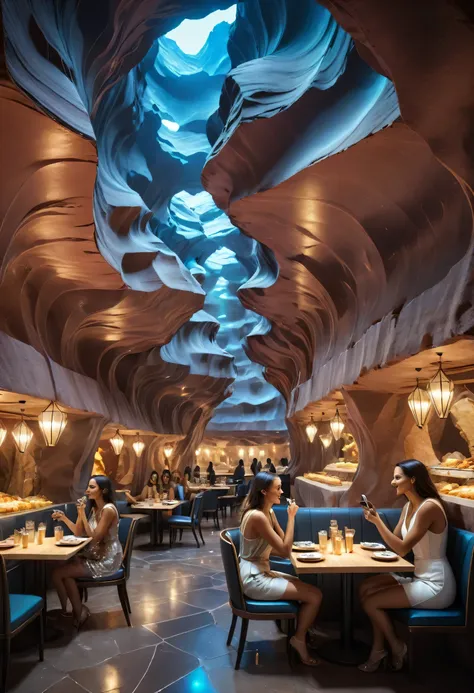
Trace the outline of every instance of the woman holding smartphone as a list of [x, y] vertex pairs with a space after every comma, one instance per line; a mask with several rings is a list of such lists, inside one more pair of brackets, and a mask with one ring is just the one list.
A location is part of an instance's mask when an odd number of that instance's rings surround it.
[[396, 490], [397, 496], [405, 496], [407, 500], [394, 533], [386, 526], [371, 503], [364, 510], [365, 518], [376, 526], [383, 540], [393, 551], [403, 557], [413, 549], [415, 569], [413, 579], [396, 575], [378, 575], [367, 579], [361, 584], [360, 595], [362, 605], [372, 623], [374, 637], [369, 661], [359, 667], [364, 672], [374, 672], [388, 656], [385, 646], [386, 640], [391, 650], [391, 663], [394, 670], [401, 669], [407, 653], [407, 645], [397, 638], [387, 610], [400, 608], [445, 609], [453, 603], [456, 592], [456, 582], [446, 555], [448, 522], [441, 500], [425, 466], [419, 460], [406, 460], [395, 467], [391, 484]]
[[288, 505], [288, 520], [286, 532], [283, 532], [272, 510], [273, 504], [280, 504], [282, 495], [281, 482], [278, 476], [267, 472], [261, 472], [256, 474], [242, 512], [240, 530], [241, 537], [240, 552], [240, 573], [244, 592], [250, 599], [265, 600], [292, 600], [301, 602], [295, 635], [290, 639], [290, 644], [297, 652], [303, 664], [316, 667], [320, 662], [309, 655], [306, 644], [306, 633], [313, 623], [318, 613], [322, 599], [321, 590], [290, 575], [270, 570], [270, 553], [287, 558], [291, 556], [294, 534], [294, 524], [298, 506], [293, 502]]

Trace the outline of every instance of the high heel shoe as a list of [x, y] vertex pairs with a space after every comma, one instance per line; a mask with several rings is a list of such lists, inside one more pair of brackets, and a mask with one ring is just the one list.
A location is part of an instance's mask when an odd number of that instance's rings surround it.
[[408, 648], [405, 642], [402, 647], [398, 653], [392, 652], [391, 670], [395, 671], [400, 671], [404, 664], [407, 657]]
[[358, 666], [358, 669], [366, 673], [374, 673], [382, 666], [385, 670], [387, 663], [388, 652], [385, 650], [380, 650], [375, 653], [371, 654], [368, 660], [364, 663]]
[[79, 631], [85, 623], [89, 617], [90, 616], [90, 612], [88, 608], [87, 607], [83, 605], [81, 610], [81, 614], [79, 620], [75, 619], [74, 624], [77, 630]]
[[290, 639], [289, 643], [293, 650], [297, 653], [302, 664], [313, 667], [319, 666], [322, 661], [317, 658], [310, 657], [306, 658], [302, 653], [301, 649], [306, 649], [306, 644], [294, 636]]

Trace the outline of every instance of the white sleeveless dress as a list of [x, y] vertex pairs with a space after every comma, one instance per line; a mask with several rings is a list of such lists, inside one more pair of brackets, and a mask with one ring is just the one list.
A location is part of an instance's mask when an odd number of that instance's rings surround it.
[[418, 512], [423, 505], [428, 502], [433, 502], [442, 509], [446, 522], [446, 526], [442, 533], [438, 534], [428, 531], [413, 548], [415, 569], [413, 577], [404, 577], [394, 574], [393, 576], [403, 587], [411, 606], [429, 609], [443, 609], [448, 607], [453, 603], [456, 593], [456, 581], [450, 565], [446, 555], [446, 550], [448, 534], [448, 522], [442, 505], [435, 499], [426, 499], [414, 513], [407, 529], [406, 520], [408, 512], [408, 503], [404, 510], [404, 519], [401, 531], [403, 540], [412, 527]]
[[[290, 581], [296, 579], [290, 575], [271, 570], [269, 560], [272, 549], [271, 545], [263, 538], [249, 539], [245, 537], [245, 530], [250, 516], [257, 511], [249, 510], [243, 518], [240, 529], [240, 573], [244, 594], [251, 599], [262, 600], [276, 600], [281, 599]], [[274, 527], [273, 511], [271, 511], [271, 520]]]

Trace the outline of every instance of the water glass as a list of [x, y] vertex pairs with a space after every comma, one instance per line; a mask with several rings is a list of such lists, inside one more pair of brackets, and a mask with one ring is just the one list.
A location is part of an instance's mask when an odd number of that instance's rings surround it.
[[355, 533], [354, 529], [345, 528], [345, 536], [346, 552], [351, 553], [353, 552], [353, 546]]
[[322, 553], [326, 553], [328, 546], [328, 535], [327, 531], [323, 530], [318, 532], [318, 538], [319, 548]]
[[21, 543], [21, 530], [15, 529], [13, 535], [13, 539], [15, 546], [19, 546]]
[[59, 542], [63, 539], [64, 535], [64, 530], [62, 526], [60, 525], [55, 525], [54, 530], [54, 536], [55, 542]]
[[21, 533], [21, 544], [23, 549], [27, 549], [29, 544], [29, 532], [24, 528]]
[[338, 556], [342, 555], [342, 549], [343, 541], [342, 532], [338, 530], [334, 536], [333, 543], [333, 553]]
[[35, 538], [35, 524], [34, 520], [27, 520], [25, 523], [25, 528], [29, 535], [29, 541], [34, 544]]
[[38, 526], [37, 539], [37, 544], [39, 545], [43, 545], [46, 534], [46, 527], [44, 523], [40, 523]]

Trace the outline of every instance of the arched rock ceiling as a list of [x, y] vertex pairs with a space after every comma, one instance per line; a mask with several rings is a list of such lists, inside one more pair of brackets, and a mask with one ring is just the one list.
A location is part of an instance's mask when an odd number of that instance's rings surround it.
[[[385, 12], [375, 0], [317, 3], [312, 0], [242, 0], [236, 8], [230, 0], [158, 0], [94, 2], [90, 0], [3, 0], [8, 68], [15, 82], [68, 130], [39, 113], [10, 82], [2, 81], [2, 104], [8, 120], [5, 148], [11, 176], [5, 192], [3, 245], [1, 329], [43, 351], [63, 365], [104, 382], [110, 390], [126, 394], [155, 430], [180, 433], [203, 427], [216, 407], [210, 431], [284, 430], [285, 405], [297, 383], [309, 378], [316, 367], [345, 350], [373, 324], [441, 281], [467, 254], [472, 234], [472, 209], [464, 186], [470, 180], [468, 149], [472, 139], [472, 29], [462, 4], [439, 0], [419, 3], [430, 16], [428, 28], [407, 0], [395, 0]], [[191, 26], [191, 38], [203, 37], [200, 50], [170, 33], [186, 18], [200, 21], [219, 9], [225, 13]], [[407, 16], [415, 37], [430, 58], [421, 60], [421, 46], [405, 52]], [[389, 127], [399, 116], [398, 94], [405, 123]]]

